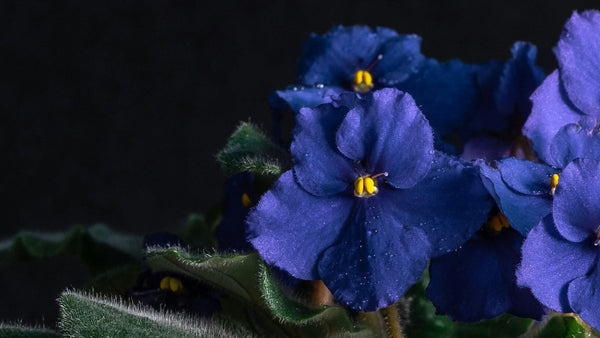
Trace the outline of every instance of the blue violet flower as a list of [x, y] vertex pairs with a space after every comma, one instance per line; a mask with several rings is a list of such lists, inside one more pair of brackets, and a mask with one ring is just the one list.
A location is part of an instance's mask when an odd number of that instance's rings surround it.
[[363, 95], [352, 93], [344, 94], [332, 104], [303, 109], [297, 114], [291, 150], [295, 165], [293, 169], [284, 173], [250, 213], [247, 221], [250, 241], [268, 263], [275, 265], [302, 279], [323, 280], [336, 299], [358, 310], [371, 311], [393, 304], [420, 278], [430, 257], [438, 256], [456, 249], [475, 233], [486, 219], [492, 203], [478, 176], [477, 169], [463, 161], [433, 150], [432, 129], [411, 96], [395, 89], [383, 89]]

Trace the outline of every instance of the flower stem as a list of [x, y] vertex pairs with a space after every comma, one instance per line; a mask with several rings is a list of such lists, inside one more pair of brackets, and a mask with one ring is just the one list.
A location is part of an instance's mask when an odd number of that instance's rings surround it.
[[397, 306], [394, 304], [379, 310], [382, 312], [386, 325], [388, 336], [392, 338], [402, 338], [403, 336], [402, 328], [400, 324], [400, 318]]
[[322, 280], [312, 281], [313, 288], [312, 303], [317, 306], [329, 305], [333, 303], [333, 296]]

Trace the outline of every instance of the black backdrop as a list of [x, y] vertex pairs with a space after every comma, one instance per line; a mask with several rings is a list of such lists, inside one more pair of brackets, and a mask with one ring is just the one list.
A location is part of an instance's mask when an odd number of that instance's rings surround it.
[[[469, 63], [509, 57], [511, 44], [518, 39], [532, 42], [539, 47], [539, 62], [548, 73], [557, 66], [551, 51], [564, 24], [574, 9], [592, 8], [597, 1], [480, 1], [470, 0], [439, 1], [429, 0], [402, 1], [380, 0], [224, 1], [198, 2], [166, 1], [41, 1], [21, 0], [0, 2], [0, 149], [2, 156], [0, 191], [3, 195], [0, 237], [6, 237], [21, 229], [58, 230], [72, 225], [104, 222], [121, 231], [144, 233], [178, 228], [188, 212], [198, 212], [222, 196], [223, 177], [213, 157], [239, 121], [251, 119], [269, 131], [270, 125], [267, 95], [294, 82], [296, 61], [310, 32], [322, 33], [339, 24], [364, 24], [386, 26], [403, 33], [417, 33], [423, 37], [423, 54], [440, 59], [460, 58]], [[84, 268], [74, 259], [64, 257], [9, 266], [0, 272], [0, 321], [24, 318], [27, 322], [54, 325], [57, 309], [54, 300], [64, 286], [81, 287], [87, 276]]]

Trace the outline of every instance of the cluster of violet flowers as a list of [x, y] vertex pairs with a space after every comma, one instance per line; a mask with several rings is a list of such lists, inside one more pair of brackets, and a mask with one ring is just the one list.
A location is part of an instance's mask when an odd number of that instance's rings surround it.
[[[322, 35], [312, 35], [303, 48], [297, 84], [271, 94], [270, 103], [277, 112], [291, 110], [296, 118], [290, 145], [293, 168], [283, 173], [255, 206], [245, 202], [235, 214], [246, 216], [247, 239], [266, 262], [302, 280], [322, 280], [337, 301], [359, 311], [373, 311], [395, 304], [428, 268], [430, 279], [427, 294], [439, 313], [461, 321], [480, 321], [505, 313], [537, 319], [552, 311], [574, 312], [593, 327], [600, 330], [600, 246], [600, 42], [600, 12], [574, 13], [567, 23], [555, 50], [560, 68], [547, 76], [535, 63], [537, 47], [525, 42], [514, 43], [510, 60], [470, 64], [455, 60], [443, 62], [424, 56], [420, 50], [421, 39], [415, 35], [401, 35], [390, 29], [359, 26], [337, 27]], [[247, 173], [233, 178], [234, 190], [249, 185], [254, 176]], [[237, 238], [234, 246], [248, 245], [244, 238]]]

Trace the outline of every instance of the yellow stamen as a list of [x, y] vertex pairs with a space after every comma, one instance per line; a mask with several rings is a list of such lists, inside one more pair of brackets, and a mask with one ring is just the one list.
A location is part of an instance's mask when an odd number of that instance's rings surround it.
[[246, 193], [243, 193], [242, 198], [241, 196], [242, 202], [242, 204], [247, 208], [249, 208], [253, 206], [254, 204]]
[[352, 87], [354, 91], [361, 93], [366, 93], [370, 91], [373, 87], [373, 82], [372, 75], [366, 70], [360, 70], [355, 73]]
[[162, 279], [160, 283], [160, 289], [165, 290], [169, 290], [175, 293], [177, 293], [183, 291], [183, 285], [180, 279], [172, 277], [167, 276]]
[[504, 228], [509, 228], [510, 226], [509, 222], [505, 215], [501, 213], [496, 214], [496, 215], [489, 219], [488, 224], [489, 229], [490, 229], [494, 232], [499, 232]]
[[551, 178], [551, 194], [554, 195], [556, 187], [557, 187], [559, 179], [560, 174], [553, 174]]
[[355, 180], [354, 185], [354, 195], [358, 197], [363, 195], [364, 189], [364, 181], [363, 177], [359, 177]]
[[373, 194], [375, 191], [376, 187], [373, 179], [369, 177], [365, 177], [364, 180], [364, 187], [367, 193], [369, 194]]

